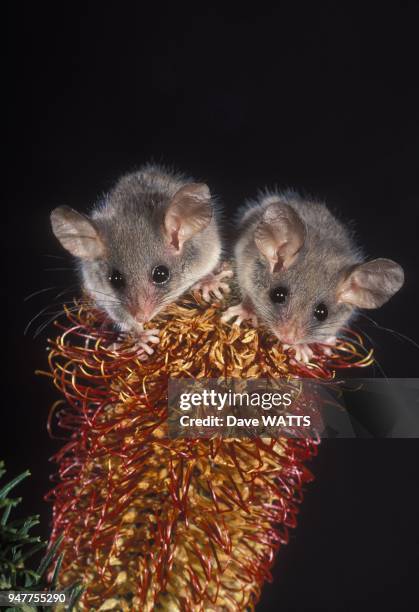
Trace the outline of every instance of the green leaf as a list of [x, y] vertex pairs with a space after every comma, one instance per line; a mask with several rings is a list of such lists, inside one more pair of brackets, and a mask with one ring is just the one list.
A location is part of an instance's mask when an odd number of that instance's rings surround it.
[[[37, 570], [26, 567], [28, 560], [41, 549], [47, 546], [39, 537], [30, 535], [31, 530], [39, 523], [39, 516], [30, 516], [26, 518], [9, 521], [11, 510], [21, 502], [21, 498], [10, 499], [7, 496], [12, 489], [31, 473], [27, 471], [5, 485], [0, 492], [0, 511], [2, 511], [0, 521], [0, 589], [7, 590], [21, 590], [26, 589], [43, 591], [48, 588], [53, 589], [57, 588], [59, 576], [64, 555], [57, 555], [64, 536], [60, 536], [46, 553], [42, 559]], [[82, 585], [76, 583], [61, 590], [67, 593], [70, 602], [66, 610], [71, 610], [76, 604], [84, 590]], [[45, 575], [49, 567], [53, 568], [52, 582], [48, 584]], [[0, 477], [4, 475], [4, 462], [0, 461]], [[25, 608], [21, 606], [7, 609], [21, 611]], [[25, 606], [29, 610], [33, 610], [33, 608]], [[50, 608], [44, 608], [48, 612]]]
[[14, 507], [18, 505], [22, 500], [22, 498], [16, 498], [12, 499], [7, 498], [3, 499], [0, 499], [0, 509], [5, 508]]
[[61, 534], [57, 539], [53, 545], [41, 561], [37, 571], [40, 576], [43, 576], [47, 569], [51, 564], [53, 559], [56, 555], [57, 551], [63, 540], [63, 536]]
[[2, 516], [0, 522], [0, 526], [5, 526], [7, 522], [10, 515], [11, 510], [13, 506], [12, 502], [5, 507], [5, 508]]
[[4, 499], [11, 490], [24, 479], [30, 475], [30, 471], [26, 470], [25, 472], [16, 477], [2, 488], [0, 491], [0, 499]]
[[66, 610], [72, 610], [72, 608], [76, 605], [82, 594], [84, 590], [83, 586], [79, 584], [76, 584], [71, 587], [68, 606]]
[[22, 562], [24, 562], [40, 550], [46, 547], [46, 543], [42, 542], [40, 542], [34, 546], [26, 552], [25, 553], [21, 558]]
[[54, 569], [53, 575], [51, 580], [51, 584], [53, 589], [56, 589], [58, 580], [58, 577], [61, 569], [62, 563], [64, 557], [64, 553], [61, 553], [57, 559]]

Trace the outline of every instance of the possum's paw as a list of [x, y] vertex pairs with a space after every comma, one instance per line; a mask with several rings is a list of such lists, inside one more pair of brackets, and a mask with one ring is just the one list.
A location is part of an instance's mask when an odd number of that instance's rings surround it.
[[229, 307], [223, 314], [221, 317], [221, 322], [227, 322], [232, 319], [236, 319], [233, 324], [236, 325], [241, 325], [245, 321], [250, 321], [256, 328], [258, 324], [257, 318], [253, 311], [249, 307], [245, 306], [243, 302], [237, 305]]
[[333, 349], [336, 345], [337, 339], [335, 336], [330, 336], [332, 337], [327, 338], [325, 342], [321, 344], [321, 351], [328, 357], [332, 355]]
[[223, 295], [230, 292], [229, 285], [222, 280], [233, 276], [233, 272], [230, 270], [224, 270], [218, 273], [210, 273], [193, 286], [193, 290], [198, 290], [202, 292], [203, 299], [207, 302], [211, 302], [211, 293], [218, 299], [222, 299]]
[[131, 332], [127, 337], [126, 333], [123, 333], [121, 340], [113, 343], [109, 348], [111, 350], [123, 355], [134, 352], [136, 353], [136, 357], [140, 360], [145, 360], [149, 355], [153, 354], [154, 350], [149, 344], [158, 344], [160, 340], [158, 335], [160, 330], [154, 329], [144, 330], [140, 323], [135, 331], [135, 337]]
[[141, 353], [142, 351], [149, 355], [153, 354], [154, 352], [153, 348], [148, 344], [158, 344], [160, 340], [159, 337], [159, 329], [148, 329], [137, 332], [135, 340], [135, 345]]
[[295, 354], [292, 361], [305, 363], [309, 363], [313, 355], [313, 351], [308, 344], [299, 344], [293, 345], [283, 344], [283, 348], [286, 350], [291, 348]]

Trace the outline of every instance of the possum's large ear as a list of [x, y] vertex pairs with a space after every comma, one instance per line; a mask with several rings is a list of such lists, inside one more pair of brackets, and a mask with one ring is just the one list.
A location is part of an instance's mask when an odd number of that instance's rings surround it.
[[263, 217], [256, 229], [254, 238], [258, 249], [266, 259], [270, 266], [271, 272], [279, 271], [282, 268], [289, 268], [294, 262], [300, 249], [303, 246], [305, 237], [305, 227], [298, 214], [294, 211], [292, 207], [279, 201], [269, 205], [264, 212]]
[[389, 259], [380, 258], [372, 261], [360, 264], [353, 268], [349, 274], [340, 285], [338, 289], [338, 301], [342, 303], [347, 303], [362, 308], [371, 309], [379, 307], [389, 300], [402, 286], [404, 282], [404, 272], [400, 265]]
[[101, 257], [105, 251], [104, 245], [97, 232], [91, 220], [67, 206], [60, 206], [52, 211], [50, 218], [53, 232], [64, 248], [73, 255], [80, 258], [92, 260]]
[[169, 242], [177, 251], [181, 252], [184, 242], [207, 227], [211, 220], [213, 212], [211, 201], [211, 195], [207, 185], [199, 183], [189, 183], [180, 188], [173, 197], [167, 210], [164, 221], [164, 231]]

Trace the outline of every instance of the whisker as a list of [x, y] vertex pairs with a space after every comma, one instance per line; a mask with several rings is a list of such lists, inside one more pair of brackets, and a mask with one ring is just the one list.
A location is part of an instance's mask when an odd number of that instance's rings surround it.
[[127, 305], [127, 302], [125, 298], [123, 297], [122, 296], [120, 300], [116, 300], [113, 295], [108, 293], [93, 289], [92, 292], [95, 293], [111, 298], [116, 304], [122, 304]]
[[54, 296], [54, 299], [57, 299], [69, 291], [73, 289], [78, 286], [78, 283], [74, 283], [76, 284], [71, 285]]
[[[348, 336], [342, 335], [338, 337], [352, 344], [359, 347], [360, 348], [366, 353], [366, 348], [359, 342], [355, 339]], [[388, 377], [380, 363], [376, 358], [374, 354], [374, 357], [373, 368], [376, 366], [382, 375], [385, 379], [388, 379]]]
[[53, 290], [57, 288], [57, 286], [54, 286], [42, 289], [41, 289], [32, 293], [25, 297], [23, 301], [25, 302], [38, 295], [42, 293], [44, 293]]
[[24, 330], [24, 335], [26, 335], [30, 328], [33, 322], [48, 310], [51, 306], [49, 303], [48, 305], [39, 311], [29, 322], [26, 326]]
[[379, 346], [373, 338], [360, 326], [353, 322], [352, 321], [351, 325], [359, 330], [363, 336], [365, 336], [370, 343], [372, 347]]
[[45, 268], [41, 271], [47, 272], [62, 271], [74, 271], [74, 268], [64, 267], [58, 267], [54, 268]]
[[378, 324], [375, 320], [368, 316], [363, 313], [357, 313], [369, 321], [377, 328], [383, 331], [385, 331], [393, 334], [397, 337], [401, 339], [411, 343], [413, 346], [419, 350], [419, 345], [416, 341], [402, 333], [397, 331], [390, 328], [387, 328]]
[[47, 257], [55, 259], [65, 260], [69, 258], [62, 256], [50, 254], [45, 254], [45, 253], [40, 256], [45, 257]]
[[[30, 320], [26, 326], [24, 330], [24, 335], [27, 335], [28, 332], [33, 323], [40, 317], [43, 315], [49, 316], [52, 312], [48, 312], [50, 308], [58, 307], [61, 309], [53, 312], [57, 313], [64, 312], [64, 306], [71, 305], [75, 304], [73, 300], [67, 301], [49, 304], [43, 308], [34, 316]], [[72, 306], [76, 309], [80, 306]], [[85, 304], [89, 304], [86, 300]]]
[[107, 296], [108, 297], [112, 297], [110, 298], [114, 299], [114, 296], [111, 294], [95, 289], [89, 289], [92, 291], [95, 293], [96, 293]]
[[[50, 323], [66, 314], [67, 313], [64, 310], [60, 311], [54, 312], [52, 316], [45, 322], [38, 327], [34, 334], [33, 338], [36, 339], [42, 332]], [[75, 307], [67, 309], [67, 312], [74, 312], [78, 310], [78, 307], [75, 306]]]

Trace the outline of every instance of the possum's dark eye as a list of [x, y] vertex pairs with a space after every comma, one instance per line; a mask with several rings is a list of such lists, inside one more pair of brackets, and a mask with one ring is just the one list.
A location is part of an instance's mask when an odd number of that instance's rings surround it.
[[113, 268], [108, 277], [108, 279], [112, 287], [117, 290], [123, 289], [125, 286], [125, 281], [124, 277], [118, 270], [114, 269]]
[[328, 314], [328, 310], [327, 306], [323, 303], [319, 303], [315, 308], [313, 313], [315, 318], [319, 321], [323, 321], [327, 318]]
[[158, 265], [153, 269], [152, 274], [152, 279], [155, 284], [161, 284], [165, 283], [169, 280], [170, 276], [170, 272], [168, 268], [166, 266], [162, 265]]
[[281, 304], [285, 302], [288, 295], [288, 289], [284, 287], [279, 287], [272, 289], [270, 293], [270, 298], [273, 303]]

